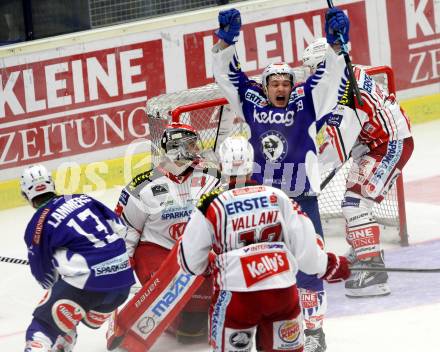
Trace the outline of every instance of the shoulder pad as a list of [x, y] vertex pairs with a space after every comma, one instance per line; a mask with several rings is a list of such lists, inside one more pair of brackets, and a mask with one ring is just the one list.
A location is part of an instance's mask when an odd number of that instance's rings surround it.
[[140, 185], [146, 182], [151, 182], [151, 177], [153, 176], [154, 170], [155, 169], [151, 169], [147, 171], [139, 174], [133, 178], [131, 182], [129, 183], [127, 188], [130, 190], [134, 190], [135, 189]]
[[206, 214], [206, 212], [209, 206], [218, 196], [220, 194], [224, 191], [224, 189], [220, 187], [213, 190], [207, 193], [202, 195], [198, 202], [197, 207], [203, 214]]

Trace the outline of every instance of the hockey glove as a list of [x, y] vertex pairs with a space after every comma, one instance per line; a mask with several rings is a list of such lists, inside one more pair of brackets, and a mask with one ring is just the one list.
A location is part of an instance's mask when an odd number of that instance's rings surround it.
[[215, 33], [217, 37], [223, 40], [228, 44], [231, 45], [236, 43], [238, 39], [241, 27], [241, 18], [240, 13], [237, 9], [233, 9], [226, 10], [224, 11], [220, 11], [218, 16], [219, 26], [220, 27]]
[[[346, 44], [349, 40], [349, 31], [350, 23], [348, 18], [343, 11], [338, 8], [331, 8], [327, 11], [326, 18], [325, 29], [327, 42], [330, 44], [340, 43], [341, 44]], [[343, 43], [341, 41], [340, 34], [342, 35]]]
[[334, 283], [342, 281], [347, 279], [350, 277], [351, 273], [349, 266], [349, 263], [346, 257], [342, 256], [336, 256], [335, 254], [328, 252], [327, 254], [328, 258], [327, 269], [325, 274], [321, 278], [326, 281], [330, 283]]

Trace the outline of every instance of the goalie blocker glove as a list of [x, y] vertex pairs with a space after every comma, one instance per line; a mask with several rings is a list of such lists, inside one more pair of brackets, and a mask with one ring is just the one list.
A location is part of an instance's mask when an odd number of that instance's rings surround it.
[[[326, 16], [325, 29], [327, 42], [330, 44], [335, 44], [339, 42], [340, 44], [344, 44], [348, 43], [349, 39], [349, 31], [350, 23], [348, 18], [342, 10], [338, 8], [332, 8], [327, 11]], [[342, 35], [343, 43], [340, 43], [340, 35]]]
[[325, 274], [321, 278], [326, 281], [330, 283], [334, 283], [339, 282], [346, 280], [350, 277], [351, 273], [349, 266], [349, 262], [346, 257], [342, 256], [336, 256], [335, 254], [328, 252], [327, 255], [328, 259], [327, 268]]
[[241, 19], [240, 12], [235, 8], [219, 12], [218, 19], [220, 28], [215, 32], [218, 38], [224, 40], [227, 44], [231, 45], [236, 43], [238, 39], [241, 27]]

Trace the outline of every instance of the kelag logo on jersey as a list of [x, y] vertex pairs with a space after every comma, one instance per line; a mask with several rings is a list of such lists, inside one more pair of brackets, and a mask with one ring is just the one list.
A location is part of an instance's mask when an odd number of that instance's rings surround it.
[[288, 149], [288, 144], [286, 139], [282, 133], [274, 130], [269, 130], [262, 134], [260, 137], [262, 151], [266, 159], [271, 162], [281, 162], [286, 157]]
[[282, 124], [288, 127], [292, 125], [294, 121], [294, 111], [291, 110], [283, 112], [275, 112], [271, 110], [267, 111], [262, 111], [258, 112], [255, 108], [253, 117], [255, 121], [262, 124]]

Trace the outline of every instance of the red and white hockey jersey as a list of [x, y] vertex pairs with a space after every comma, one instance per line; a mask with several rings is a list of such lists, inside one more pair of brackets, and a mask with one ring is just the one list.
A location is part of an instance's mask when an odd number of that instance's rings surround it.
[[244, 187], [231, 189], [225, 191], [217, 190], [202, 197], [197, 207], [193, 212], [186, 228], [180, 244], [179, 257], [181, 267], [188, 273], [200, 275], [207, 269], [209, 252], [212, 248], [217, 255], [215, 262], [215, 288], [233, 291], [257, 291], [267, 289], [289, 287], [296, 283], [296, 274], [298, 270], [311, 274], [324, 274], [327, 266], [327, 254], [317, 246], [316, 234], [311, 220], [302, 212], [297, 204], [292, 202], [284, 192], [273, 187], [250, 184]]
[[[360, 67], [355, 67], [354, 72], [361, 94], [364, 105], [359, 107], [352, 95], [345, 94], [333, 112], [326, 119], [327, 124], [324, 143], [320, 146], [319, 157], [321, 167], [328, 170], [337, 167], [349, 157], [351, 152], [355, 158], [370, 150], [374, 149], [378, 146], [393, 140], [401, 140], [411, 136], [410, 123], [409, 119], [396, 100], [394, 95], [390, 95]], [[349, 81], [347, 82], [346, 93], [348, 90]]]
[[156, 168], [136, 176], [121, 192], [116, 211], [126, 222], [129, 226], [128, 234], [125, 240], [129, 256], [133, 255], [139, 241], [145, 241], [157, 244], [171, 250], [178, 238], [182, 235], [189, 217], [195, 206], [202, 195], [212, 190], [220, 184], [220, 174], [216, 168], [208, 168], [201, 162], [197, 160], [179, 176], [173, 175], [160, 165]]

